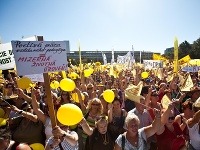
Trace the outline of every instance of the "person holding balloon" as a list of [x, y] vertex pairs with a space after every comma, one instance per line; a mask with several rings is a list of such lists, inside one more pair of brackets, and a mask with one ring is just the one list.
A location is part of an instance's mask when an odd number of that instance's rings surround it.
[[[38, 102], [35, 95], [35, 90], [36, 89], [32, 88], [31, 95], [32, 101], [32, 105], [34, 112], [37, 116], [40, 121], [42, 122], [45, 127], [45, 131], [46, 139], [49, 139], [52, 135], [52, 130], [51, 121], [47, 110], [47, 113], [46, 113], [41, 110]], [[46, 94], [44, 98], [43, 96], [45, 102], [47, 99]]]
[[[97, 98], [92, 98], [94, 99], [90, 100], [87, 106], [87, 108], [82, 101], [80, 101], [81, 107], [82, 110], [86, 120], [90, 126], [90, 127], [95, 128], [95, 122], [97, 119], [98, 118], [102, 115], [103, 111], [103, 107], [101, 101]], [[84, 132], [82, 133], [82, 137], [83, 145], [84, 145], [88, 135]]]
[[85, 150], [113, 150], [114, 146], [114, 142], [115, 140], [112, 131], [111, 132], [108, 128], [108, 117], [106, 116], [101, 116], [96, 120], [95, 124], [95, 128], [91, 128], [85, 119], [84, 117], [80, 123], [84, 131], [87, 135], [89, 135], [86, 141], [85, 148]]
[[112, 130], [115, 135], [115, 136], [114, 140], [115, 139], [120, 135], [118, 134], [122, 134], [125, 131], [123, 127], [124, 125], [124, 121], [127, 115], [127, 112], [123, 109], [121, 107], [122, 103], [121, 102], [118, 98], [115, 97], [115, 98], [112, 103], [113, 104], [109, 104], [108, 116], [109, 126], [110, 130]]

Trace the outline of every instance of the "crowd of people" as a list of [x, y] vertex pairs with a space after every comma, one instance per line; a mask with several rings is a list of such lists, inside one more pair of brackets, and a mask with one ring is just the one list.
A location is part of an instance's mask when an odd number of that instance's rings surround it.
[[[144, 78], [140, 77], [143, 70], [139, 67], [135, 67], [135, 73], [128, 69], [121, 70], [116, 77], [109, 74], [109, 68], [103, 71], [97, 70], [87, 78], [82, 74], [78, 77], [73, 79], [76, 85], [75, 90], [71, 92], [63, 91], [61, 88], [51, 89], [52, 99], [56, 113], [61, 105], [71, 103], [77, 105], [82, 111], [84, 117], [77, 125], [71, 126], [62, 125], [57, 119], [57, 126], [52, 128], [51, 119], [48, 108], [47, 97], [45, 90], [45, 84], [41, 82], [36, 82], [34, 87], [31, 87], [30, 90], [23, 90], [18, 87], [17, 81], [20, 77], [14, 72], [10, 72], [6, 75], [2, 76], [0, 86], [1, 90], [0, 111], [0, 150], [29, 150], [34, 149], [34, 144], [38, 144], [46, 150], [140, 150], [200, 150], [200, 77], [197, 72], [193, 73], [180, 72], [174, 75], [171, 80], [168, 79], [170, 68], [166, 68], [162, 70], [163, 77], [159, 78], [153, 70], [148, 70], [148, 77]], [[142, 81], [143, 86], [139, 98], [139, 102], [126, 95], [126, 89], [132, 85], [136, 85]], [[181, 91], [181, 84], [188, 74], [190, 74], [194, 87], [186, 92]], [[103, 93], [106, 89], [111, 89], [115, 95], [113, 102], [109, 103], [103, 98]], [[171, 100], [167, 108], [163, 106], [162, 99], [165, 94]], [[60, 74], [55, 73], [49, 80], [59, 82], [62, 78]], [[78, 101], [74, 101], [72, 97], [72, 93], [77, 93], [78, 97]]]

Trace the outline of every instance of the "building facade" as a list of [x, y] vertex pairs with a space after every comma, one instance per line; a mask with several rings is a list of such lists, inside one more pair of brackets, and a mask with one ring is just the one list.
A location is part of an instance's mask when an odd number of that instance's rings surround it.
[[[100, 51], [81, 51], [81, 56], [83, 64], [84, 63], [94, 62], [98, 61], [102, 63], [103, 61], [102, 52]], [[141, 54], [141, 63], [144, 60], [152, 60], [153, 52], [138, 51], [134, 51], [134, 57], [136, 62], [140, 62], [140, 52]], [[79, 52], [77, 51], [71, 51], [67, 53], [67, 56], [68, 60], [72, 62], [72, 64], [79, 64]], [[117, 61], [117, 57], [119, 56], [123, 56], [127, 54], [129, 52], [127, 51], [114, 51], [114, 58], [115, 62]], [[103, 51], [107, 58], [107, 62], [110, 63], [112, 58], [112, 51]]]

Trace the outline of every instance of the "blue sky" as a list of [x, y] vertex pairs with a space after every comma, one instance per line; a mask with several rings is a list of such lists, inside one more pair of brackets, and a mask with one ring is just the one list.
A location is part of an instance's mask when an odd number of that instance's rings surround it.
[[131, 50], [133, 45], [135, 51], [150, 51], [163, 53], [166, 48], [173, 47], [174, 38], [176, 35], [180, 43], [186, 40], [191, 43], [200, 37], [200, 0], [0, 0], [0, 36], [3, 43], [13, 40], [20, 40], [22, 36], [27, 37], [34, 35], [43, 35], [45, 40], [52, 40], [56, 41], [63, 40], [70, 40], [70, 50], [78, 50], [78, 42], [80, 39], [81, 50], [110, 51], [113, 49], [117, 51], [127, 50]]

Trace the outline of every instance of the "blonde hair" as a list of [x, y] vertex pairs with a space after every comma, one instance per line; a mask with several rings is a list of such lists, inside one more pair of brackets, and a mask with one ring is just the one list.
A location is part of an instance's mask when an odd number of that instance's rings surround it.
[[100, 99], [96, 98], [94, 98], [88, 102], [87, 109], [88, 113], [90, 111], [92, 107], [92, 103], [95, 102], [95, 101], [99, 103], [98, 112], [98, 114], [102, 114], [103, 112], [103, 106]]

